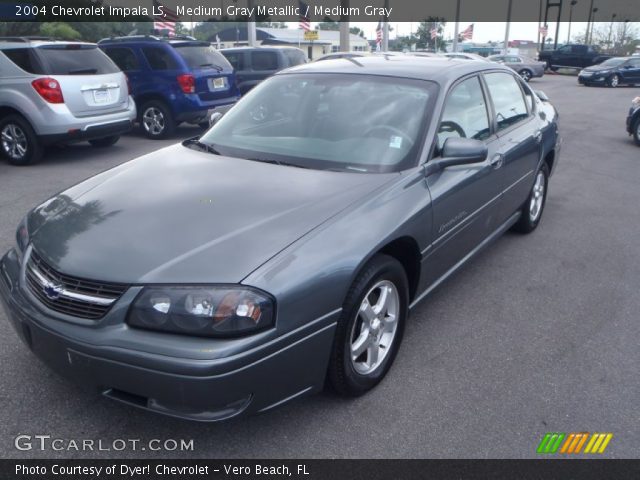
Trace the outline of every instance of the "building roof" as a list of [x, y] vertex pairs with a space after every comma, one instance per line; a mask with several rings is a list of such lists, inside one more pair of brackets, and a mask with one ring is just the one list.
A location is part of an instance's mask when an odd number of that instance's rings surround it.
[[[298, 29], [257, 27], [256, 32], [257, 40], [265, 42], [272, 42], [292, 44], [308, 44], [312, 42], [304, 40], [304, 34], [302, 30]], [[237, 29], [233, 27], [221, 31], [217, 34], [221, 41], [247, 41], [247, 28], [243, 27]], [[316, 44], [328, 44], [334, 42], [338, 42], [340, 38], [340, 32], [332, 30], [318, 30], [319, 39], [313, 42]], [[367, 39], [350, 33], [350, 42], [353, 44], [360, 43], [367, 44]], [[215, 43], [216, 39], [214, 36], [208, 40]]]

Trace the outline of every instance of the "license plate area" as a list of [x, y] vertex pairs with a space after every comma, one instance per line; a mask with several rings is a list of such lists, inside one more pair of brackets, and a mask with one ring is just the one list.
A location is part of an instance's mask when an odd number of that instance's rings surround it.
[[111, 98], [110, 93], [108, 89], [100, 89], [98, 90], [94, 90], [93, 93], [93, 98], [95, 103], [98, 104], [104, 104], [109, 102]]
[[208, 81], [208, 86], [210, 91], [215, 91], [222, 90], [227, 88], [227, 81], [226, 77], [219, 77], [215, 78], [209, 78]]

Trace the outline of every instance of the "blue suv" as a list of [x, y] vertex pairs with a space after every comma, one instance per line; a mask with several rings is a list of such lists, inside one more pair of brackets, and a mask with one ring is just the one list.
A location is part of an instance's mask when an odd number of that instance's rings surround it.
[[161, 139], [170, 136], [178, 124], [185, 122], [207, 126], [209, 113], [214, 109], [235, 103], [240, 96], [232, 66], [225, 58], [207, 42], [198, 41], [190, 37], [161, 38], [153, 36], [128, 36], [101, 40], [98, 45], [127, 75], [138, 112], [138, 120], [147, 136], [153, 139]]

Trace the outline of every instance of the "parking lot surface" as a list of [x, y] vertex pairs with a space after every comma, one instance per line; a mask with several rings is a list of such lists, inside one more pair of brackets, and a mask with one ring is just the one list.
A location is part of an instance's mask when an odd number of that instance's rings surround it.
[[[198, 424], [159, 416], [109, 401], [53, 374], [21, 343], [0, 311], [0, 453], [3, 458], [190, 457], [334, 458], [531, 457], [545, 432], [610, 432], [614, 434], [604, 457], [639, 458], [640, 446], [640, 320], [640, 223], [637, 216], [640, 203], [640, 150], [625, 132], [624, 119], [632, 98], [640, 93], [638, 88], [611, 89], [578, 87], [575, 77], [549, 75], [531, 81], [532, 88], [543, 90], [560, 111], [563, 148], [540, 227], [529, 237], [508, 233], [421, 303], [411, 315], [397, 360], [386, 379], [373, 392], [352, 401], [326, 393], [303, 399], [266, 414], [218, 424]], [[16, 224], [29, 209], [59, 191], [101, 171], [179, 140], [153, 142], [136, 133], [124, 137], [114, 148], [96, 149], [84, 144], [50, 151], [39, 165], [17, 169], [0, 160], [0, 252], [11, 247]], [[18, 451], [14, 446], [15, 435], [46, 435], [67, 440], [102, 439], [106, 447], [115, 439], [140, 439], [143, 445], [151, 439], [194, 439], [194, 451], [106, 450]], [[180, 139], [199, 133], [197, 128], [183, 127], [177, 131]]]

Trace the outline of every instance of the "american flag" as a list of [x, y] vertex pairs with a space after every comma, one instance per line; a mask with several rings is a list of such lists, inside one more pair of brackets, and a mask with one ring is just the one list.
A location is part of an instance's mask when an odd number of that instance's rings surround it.
[[430, 30], [431, 38], [433, 40], [437, 39], [438, 31], [437, 27], [435, 27]]
[[376, 30], [376, 47], [377, 51], [380, 51], [383, 37], [383, 26], [382, 21], [379, 21]]
[[470, 24], [465, 30], [460, 33], [459, 37], [462, 39], [467, 40], [471, 40], [473, 37], [474, 24]]
[[311, 22], [309, 17], [307, 13], [308, 11], [308, 5], [300, 0], [299, 5], [299, 28], [305, 31], [311, 31]]
[[168, 7], [163, 5], [157, 0], [153, 0], [153, 5], [156, 12], [162, 11], [164, 13], [154, 16], [154, 29], [160, 31], [164, 31], [170, 36], [175, 36], [175, 31], [176, 23], [179, 19], [179, 18], [176, 12]]

